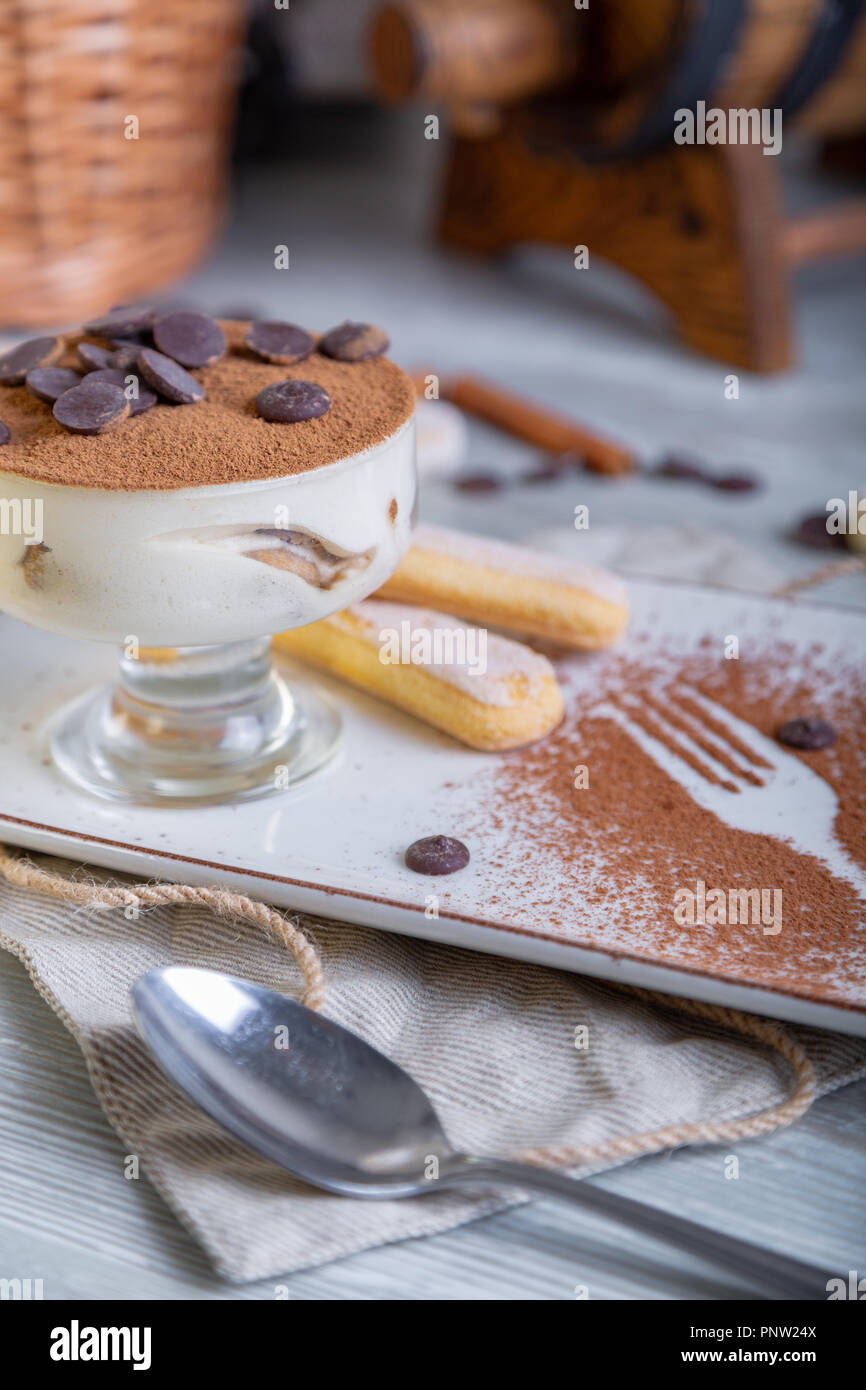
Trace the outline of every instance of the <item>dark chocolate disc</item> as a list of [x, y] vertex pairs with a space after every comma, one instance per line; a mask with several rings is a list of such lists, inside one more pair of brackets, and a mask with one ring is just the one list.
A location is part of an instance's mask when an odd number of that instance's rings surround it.
[[71, 432], [77, 434], [91, 435], [103, 433], [114, 428], [130, 415], [130, 407], [122, 389], [108, 381], [92, 381], [88, 376], [78, 385], [65, 392], [54, 404], [53, 413], [58, 422]]
[[836, 742], [836, 731], [830, 723], [816, 716], [806, 716], [792, 719], [783, 724], [777, 731], [779, 741], [789, 746], [804, 750], [819, 750], [830, 746]]
[[27, 373], [37, 368], [52, 365], [62, 353], [64, 345], [61, 338], [45, 336], [28, 340], [19, 344], [0, 357], [0, 385], [16, 386], [24, 383]]
[[112, 350], [103, 347], [89, 342], [85, 341], [79, 344], [76, 351], [83, 369], [87, 372], [104, 369], [112, 366], [114, 354]]
[[111, 366], [117, 368], [124, 369], [135, 368], [137, 361], [138, 355], [142, 347], [149, 345], [132, 339], [126, 340], [119, 340], [112, 341]]
[[739, 473], [731, 473], [708, 477], [710, 484], [718, 490], [733, 492], [743, 492], [755, 490], [760, 486], [758, 479], [754, 475]]
[[810, 514], [802, 517], [791, 534], [791, 538], [799, 543], [813, 548], [826, 549], [843, 548], [845, 544], [844, 536], [839, 532], [828, 530], [829, 514], [825, 513]]
[[256, 411], [264, 420], [276, 423], [295, 423], [320, 417], [331, 408], [331, 399], [327, 392], [316, 383], [302, 380], [288, 379], [264, 388], [256, 398]]
[[192, 404], [205, 398], [205, 389], [185, 368], [169, 357], [153, 349], [144, 348], [139, 353], [138, 366], [141, 373], [152, 387], [161, 395], [172, 402], [182, 404]]
[[665, 455], [655, 469], [656, 475], [665, 478], [689, 481], [705, 481], [707, 477], [706, 468], [701, 461], [692, 456], [670, 453]]
[[321, 353], [341, 361], [354, 362], [379, 356], [386, 351], [389, 345], [389, 337], [380, 327], [371, 324], [346, 321], [327, 332], [321, 339], [318, 346]]
[[418, 873], [428, 875], [443, 875], [455, 872], [463, 868], [470, 862], [470, 851], [460, 840], [440, 835], [435, 835], [414, 841], [407, 849], [404, 856], [407, 867]]
[[148, 307], [128, 305], [121, 305], [113, 308], [105, 315], [84, 325], [85, 331], [107, 339], [125, 339], [132, 338], [150, 328], [153, 321], [153, 310]]
[[286, 365], [301, 361], [315, 349], [315, 343], [313, 337], [297, 325], [275, 321], [259, 321], [252, 323], [245, 337], [245, 344], [254, 353], [265, 361]]
[[[135, 416], [143, 413], [158, 403], [157, 394], [146, 386], [138, 373], [114, 367], [100, 370], [90, 374], [88, 379], [108, 382], [121, 388], [129, 401], [131, 415]], [[133, 383], [137, 383], [137, 390], [135, 394], [129, 394], [128, 389]]]
[[4, 422], [0, 421], [0, 447], [9, 444], [11, 437], [11, 433], [8, 427]]
[[56, 367], [33, 368], [26, 376], [26, 386], [39, 400], [51, 405], [66, 391], [81, 383], [83, 375], [73, 369]]
[[454, 479], [454, 487], [461, 491], [473, 493], [489, 493], [501, 490], [505, 485], [505, 479], [500, 475], [482, 472], [463, 474]]
[[183, 366], [190, 368], [200, 368], [214, 363], [224, 354], [226, 347], [225, 335], [217, 322], [207, 315], [192, 311], [180, 310], [158, 318], [153, 324], [153, 339], [157, 349]]

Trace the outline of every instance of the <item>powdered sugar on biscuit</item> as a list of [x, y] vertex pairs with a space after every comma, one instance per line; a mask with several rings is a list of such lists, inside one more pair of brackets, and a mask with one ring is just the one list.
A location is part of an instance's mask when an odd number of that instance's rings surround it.
[[[353, 619], [360, 620], [371, 643], [381, 646], [394, 635], [409, 664], [419, 665], [450, 685], [486, 705], [507, 707], [541, 694], [544, 686], [556, 676], [547, 658], [520, 643], [436, 611], [382, 600], [365, 600], [331, 620], [357, 633]], [[419, 660], [413, 655], [413, 650], [424, 652]], [[429, 633], [429, 641], [418, 636]]]
[[627, 587], [616, 576], [595, 566], [586, 565], [553, 555], [545, 555], [524, 546], [430, 525], [419, 525], [413, 533], [413, 545], [415, 549], [434, 552], [458, 560], [509, 573], [568, 586], [573, 589], [588, 592], [613, 604], [624, 605], [628, 602]]

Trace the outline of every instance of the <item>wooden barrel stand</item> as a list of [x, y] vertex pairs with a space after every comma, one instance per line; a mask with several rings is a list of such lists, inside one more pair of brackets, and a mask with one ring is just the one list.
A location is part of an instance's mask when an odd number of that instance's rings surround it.
[[[671, 139], [640, 138], [661, 110], [664, 130], [671, 130], [677, 80], [683, 86], [681, 28], [696, 12], [693, 0], [609, 0], [595, 18], [541, 0], [401, 0], [383, 7], [372, 33], [372, 58], [379, 91], [385, 100], [424, 99], [449, 106], [454, 133], [438, 229], [442, 241], [477, 253], [492, 255], [518, 243], [538, 242], [571, 247], [581, 245], [638, 277], [666, 303], [686, 343], [733, 366], [759, 371], [786, 369], [795, 359], [790, 309], [790, 270], [807, 260], [866, 249], [866, 198], [788, 222], [783, 214], [779, 155], [766, 155], [758, 144], [676, 146]], [[829, 0], [740, 0], [738, 25], [725, 32], [726, 13], [716, 3], [717, 24], [731, 44], [729, 53], [715, 52], [712, 40], [691, 54], [694, 83], [710, 82], [713, 107], [772, 107], [776, 92], [788, 93], [801, 127], [822, 136], [866, 129], [866, 4], [861, 17], [851, 0], [851, 20], [830, 80], [809, 90], [810, 37]]]
[[670, 147], [631, 163], [592, 168], [550, 156], [540, 158], [519, 141], [504, 136], [488, 141], [456, 138], [452, 151], [439, 230], [442, 240], [468, 250], [492, 255], [522, 241], [581, 246], [637, 276], [668, 305], [686, 342], [697, 350], [750, 370], [780, 370], [792, 364], [787, 260], [777, 252], [782, 224], [777, 176], [760, 150], [750, 146]]

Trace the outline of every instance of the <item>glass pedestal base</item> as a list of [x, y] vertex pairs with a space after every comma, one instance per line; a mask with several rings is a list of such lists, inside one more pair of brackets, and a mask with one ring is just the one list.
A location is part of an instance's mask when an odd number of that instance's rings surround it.
[[142, 650], [139, 655], [121, 657], [119, 683], [87, 693], [57, 715], [49, 735], [54, 762], [68, 779], [92, 793], [115, 800], [151, 804], [210, 804], [279, 795], [320, 768], [337, 750], [341, 728], [339, 716], [326, 698], [307, 681], [287, 683], [273, 669], [268, 638], [216, 646]]

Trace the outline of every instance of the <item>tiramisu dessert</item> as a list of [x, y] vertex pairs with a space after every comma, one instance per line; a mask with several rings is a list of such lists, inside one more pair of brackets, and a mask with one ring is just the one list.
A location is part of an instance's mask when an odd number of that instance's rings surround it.
[[[220, 322], [195, 312], [117, 308], [73, 335], [32, 339], [0, 357], [0, 492], [10, 516], [22, 522], [0, 534], [0, 609], [35, 625], [70, 636], [120, 643], [124, 650], [121, 687], [76, 725], [76, 752], [55, 738], [55, 753], [65, 771], [110, 796], [203, 798], [266, 792], [277, 764], [300, 776], [322, 757], [297, 758], [302, 713], [266, 670], [265, 644], [249, 642], [316, 621], [367, 596], [392, 573], [408, 548], [415, 495], [413, 388], [408, 376], [384, 356], [388, 336], [373, 324], [346, 322], [318, 337], [287, 322]], [[265, 701], [273, 728], [263, 737], [261, 712], [252, 707]], [[320, 742], [332, 746], [334, 715], [318, 710], [329, 731]], [[244, 710], [225, 727], [226, 703]]]

